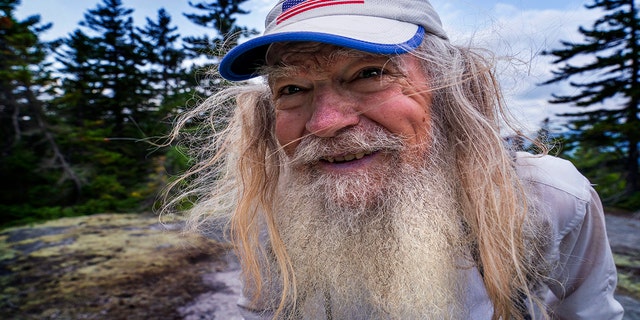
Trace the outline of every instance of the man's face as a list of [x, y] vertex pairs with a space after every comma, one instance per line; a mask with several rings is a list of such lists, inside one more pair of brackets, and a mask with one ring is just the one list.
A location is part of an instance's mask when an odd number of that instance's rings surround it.
[[453, 164], [442, 133], [433, 129], [431, 123], [431, 89], [419, 60], [410, 54], [392, 58], [316, 44], [274, 47], [269, 57], [275, 67], [267, 70], [276, 111], [276, 137], [287, 155], [278, 186], [274, 218], [279, 234], [287, 248], [296, 277], [296, 288], [305, 301], [300, 303], [302, 313], [313, 318], [323, 318], [325, 298], [329, 293], [335, 318], [347, 319], [362, 318], [445, 318], [442, 313], [453, 314], [459, 300], [459, 283], [456, 261], [463, 251], [463, 239], [458, 206]]
[[[394, 174], [390, 168], [401, 163], [422, 163], [428, 152], [431, 138], [430, 117], [431, 95], [426, 76], [418, 59], [409, 54], [391, 59], [387, 56], [372, 55], [346, 50], [333, 46], [308, 44], [314, 49], [285, 47], [275, 49], [278, 63], [277, 71], [271, 73], [269, 79], [276, 111], [276, 137], [288, 156], [294, 157], [306, 140], [325, 141], [324, 148], [315, 147], [312, 151], [305, 151], [302, 167], [312, 168], [315, 177], [328, 177], [349, 181], [366, 177], [367, 185], [358, 187], [371, 190], [351, 190], [362, 194], [370, 193], [373, 198], [383, 188], [388, 175]], [[349, 134], [357, 133], [369, 139], [373, 132], [398, 138], [403, 148], [387, 146], [382, 143], [366, 146], [342, 137]]]

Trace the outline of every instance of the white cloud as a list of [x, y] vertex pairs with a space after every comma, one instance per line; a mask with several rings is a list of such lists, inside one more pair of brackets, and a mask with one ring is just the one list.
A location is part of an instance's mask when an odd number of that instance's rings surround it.
[[[453, 42], [462, 45], [470, 45], [490, 49], [500, 58], [496, 69], [503, 88], [507, 104], [516, 117], [520, 118], [523, 124], [532, 131], [536, 130], [543, 120], [548, 117], [554, 118], [554, 114], [577, 110], [567, 105], [553, 105], [548, 103], [552, 93], [565, 94], [576, 91], [566, 83], [543, 86], [537, 85], [552, 78], [551, 70], [556, 70], [560, 65], [551, 65], [552, 57], [540, 55], [542, 51], [562, 48], [560, 40], [582, 42], [583, 38], [578, 31], [579, 26], [591, 27], [594, 21], [601, 16], [602, 12], [595, 10], [587, 10], [581, 6], [565, 9], [521, 9], [513, 5], [497, 3], [490, 10], [449, 4], [436, 9], [440, 11], [444, 26]], [[555, 117], [555, 121], [564, 121]]]
[[247, 26], [251, 28], [254, 28], [262, 33], [264, 30], [264, 22], [265, 18], [273, 6], [275, 1], [271, 0], [253, 0], [247, 5], [247, 9], [251, 12], [250, 15], [244, 16], [239, 16], [238, 21], [240, 25]]

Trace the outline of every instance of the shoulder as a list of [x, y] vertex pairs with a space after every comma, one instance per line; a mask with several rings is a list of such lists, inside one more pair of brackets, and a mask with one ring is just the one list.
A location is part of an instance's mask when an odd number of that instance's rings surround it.
[[579, 172], [571, 162], [555, 157], [546, 155], [542, 156], [518, 152], [515, 161], [516, 171], [529, 193], [536, 212], [543, 213], [550, 219], [557, 241], [576, 229], [580, 227], [587, 214], [594, 205], [599, 206], [599, 200], [589, 181]]
[[545, 282], [550, 292], [545, 295], [545, 300], [553, 314], [562, 319], [621, 319], [623, 311], [621, 306], [614, 298], [614, 290], [616, 286], [616, 269], [607, 237], [603, 209], [598, 195], [589, 182], [569, 161], [550, 156], [536, 156], [524, 153], [518, 153], [515, 162], [516, 170], [525, 187], [530, 194], [533, 212], [545, 214], [553, 230], [553, 241], [545, 251], [545, 258], [552, 268], [548, 278]]
[[519, 151], [516, 155], [516, 170], [519, 177], [524, 181], [536, 185], [556, 190], [557, 192], [566, 193], [581, 200], [588, 201], [591, 196], [591, 185], [587, 179], [580, 173], [570, 161], [547, 155], [534, 155]]

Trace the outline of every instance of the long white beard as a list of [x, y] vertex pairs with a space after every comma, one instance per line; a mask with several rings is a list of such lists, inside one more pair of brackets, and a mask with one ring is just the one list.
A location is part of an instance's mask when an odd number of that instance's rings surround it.
[[359, 188], [369, 188], [369, 177], [327, 177], [297, 172], [288, 175], [280, 181], [279, 204], [276, 223], [291, 260], [294, 272], [298, 297], [296, 305], [284, 316], [311, 319], [331, 318], [336, 319], [460, 319], [465, 317], [461, 308], [463, 279], [460, 270], [471, 266], [472, 262], [465, 258], [467, 250], [459, 209], [451, 164], [432, 154], [428, 163], [412, 164], [398, 162], [382, 176], [377, 172], [374, 180], [383, 179], [377, 192], [358, 192]]

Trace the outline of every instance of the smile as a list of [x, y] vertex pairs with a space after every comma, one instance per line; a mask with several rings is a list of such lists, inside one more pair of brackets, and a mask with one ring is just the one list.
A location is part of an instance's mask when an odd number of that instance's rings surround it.
[[358, 153], [352, 154], [348, 154], [343, 156], [339, 156], [331, 157], [329, 156], [321, 157], [321, 160], [326, 161], [330, 163], [334, 163], [336, 162], [338, 163], [345, 162], [362, 159], [364, 156], [372, 154], [372, 152], [360, 152]]

